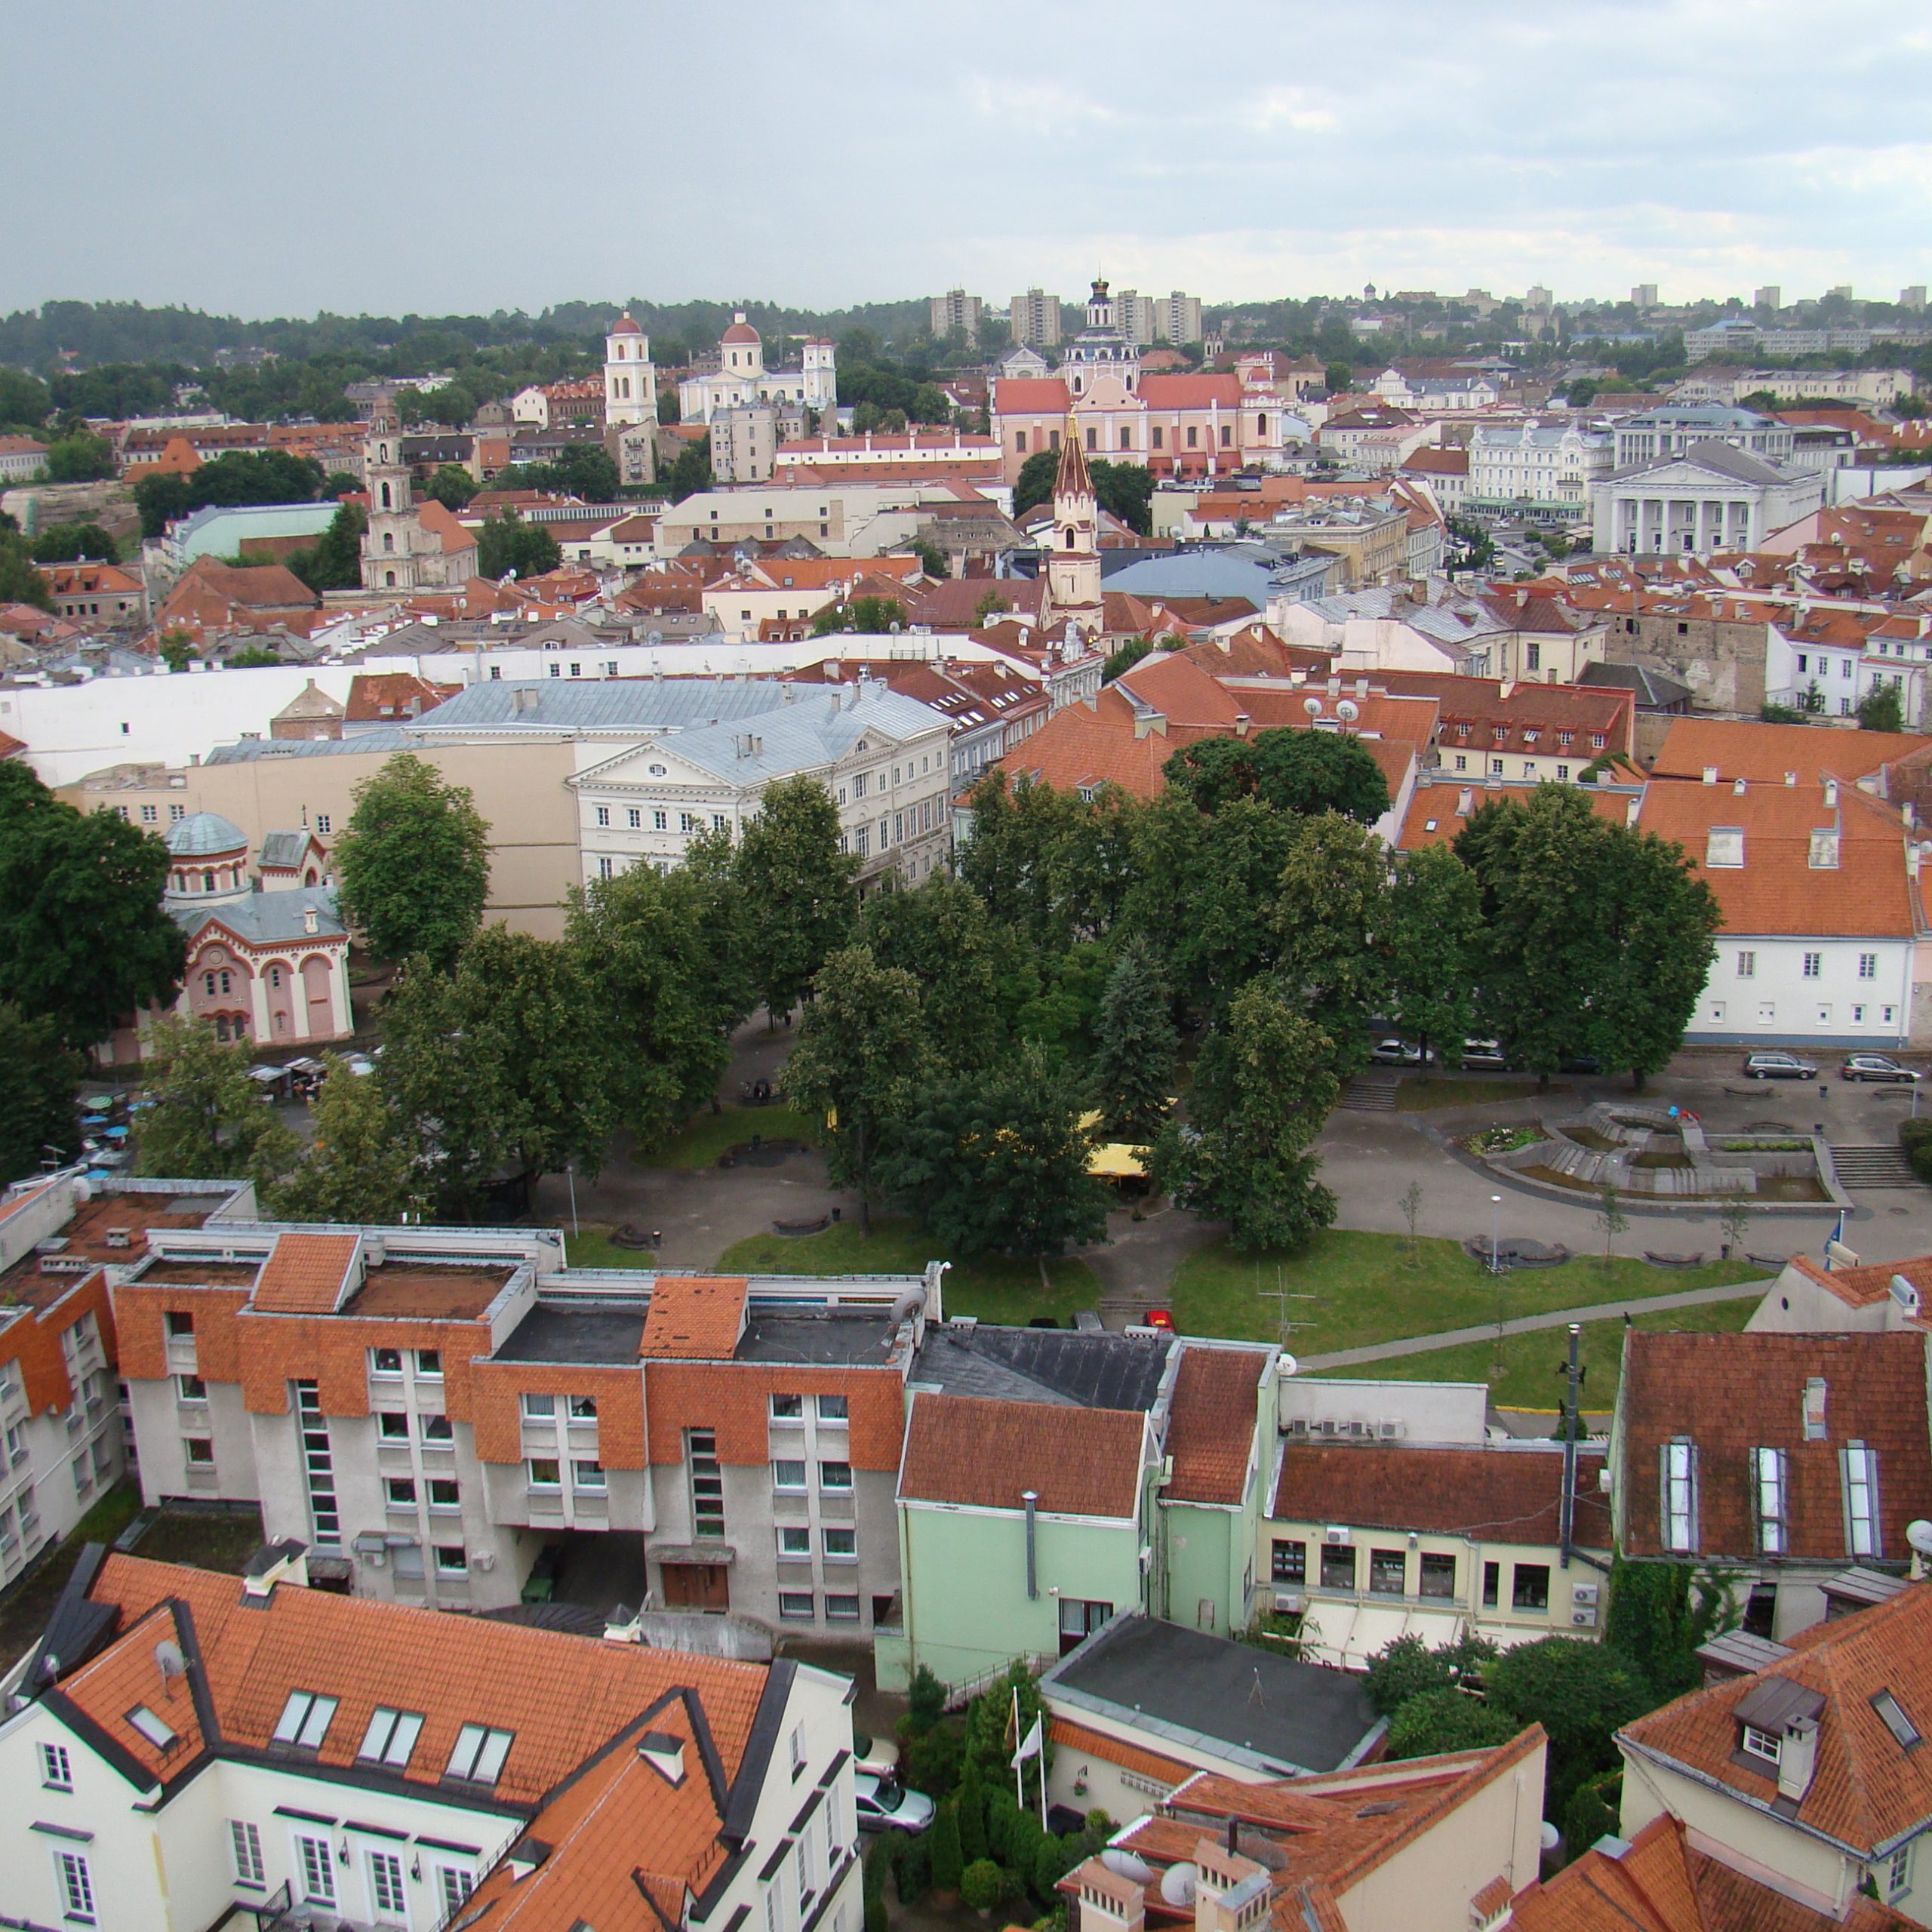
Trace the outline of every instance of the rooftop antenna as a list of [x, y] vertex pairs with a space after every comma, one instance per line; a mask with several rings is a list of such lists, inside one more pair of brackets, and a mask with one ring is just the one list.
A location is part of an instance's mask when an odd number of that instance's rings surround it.
[[1253, 1667], [1252, 1671], [1252, 1682], [1247, 1701], [1250, 1704], [1266, 1707], [1266, 1701], [1258, 1667]]

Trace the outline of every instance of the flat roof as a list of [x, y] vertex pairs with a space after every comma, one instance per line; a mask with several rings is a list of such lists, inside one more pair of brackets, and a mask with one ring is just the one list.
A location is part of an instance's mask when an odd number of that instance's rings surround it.
[[637, 1364], [645, 1321], [642, 1303], [631, 1306], [562, 1305], [539, 1302], [497, 1349], [492, 1358], [497, 1361], [632, 1366]]
[[340, 1312], [356, 1317], [475, 1321], [481, 1318], [516, 1272], [510, 1264], [459, 1261], [440, 1264], [412, 1259], [388, 1262], [367, 1270], [363, 1286], [346, 1303]]
[[1089, 1407], [1146, 1411], [1152, 1407], [1173, 1343], [1172, 1336], [1141, 1337], [949, 1323], [928, 1326], [909, 1380], [935, 1386], [948, 1394], [1058, 1403]]
[[[111, 1186], [75, 1205], [67, 1222], [47, 1238], [65, 1244], [54, 1252], [67, 1259], [98, 1265], [131, 1266], [148, 1252], [146, 1236], [150, 1229], [197, 1229], [223, 1206], [227, 1196], [113, 1189]], [[0, 1298], [38, 1309], [51, 1305], [71, 1291], [84, 1272], [78, 1268], [43, 1272], [40, 1248], [37, 1245], [0, 1275]], [[127, 1246], [109, 1246], [109, 1230], [126, 1230], [129, 1238]]]
[[891, 1343], [899, 1326], [888, 1315], [840, 1312], [818, 1314], [753, 1314], [734, 1355], [737, 1361], [815, 1365], [884, 1366], [888, 1362]]
[[1282, 1774], [1334, 1770], [1355, 1761], [1380, 1723], [1358, 1677], [1154, 1619], [1132, 1614], [1116, 1619], [1046, 1674], [1041, 1687], [1050, 1702], [1134, 1727], [1152, 1737]]

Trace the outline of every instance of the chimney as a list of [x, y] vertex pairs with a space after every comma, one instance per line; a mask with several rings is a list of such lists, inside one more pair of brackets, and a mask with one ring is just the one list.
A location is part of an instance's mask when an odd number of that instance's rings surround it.
[[1788, 787], [1793, 787], [1796, 786], [1798, 775], [1795, 771], [1787, 771], [1783, 775], [1783, 783]]
[[1251, 721], [1251, 715], [1245, 712], [1237, 713], [1234, 721], [1235, 734], [1238, 739], [1245, 739], [1248, 734]]
[[303, 928], [305, 935], [314, 937], [318, 931], [318, 913], [316, 907], [312, 903], [305, 905], [303, 909]]
[[685, 1774], [685, 1741], [672, 1734], [648, 1730], [639, 1737], [637, 1747], [638, 1755], [674, 1787], [681, 1783]]
[[1741, 777], [1734, 781], [1733, 787], [1734, 795], [1740, 796], [1745, 795], [1747, 788], [1747, 781]]
[[1784, 1730], [1779, 1758], [1778, 1782], [1780, 1797], [1798, 1804], [1806, 1796], [1815, 1774], [1818, 1719], [1814, 1716], [1795, 1719]]
[[1638, 824], [1642, 801], [1640, 795], [1629, 798], [1626, 804], [1626, 826], [1633, 828]]
[[1824, 786], [1824, 804], [1827, 809], [1836, 809], [1838, 801], [1838, 783], [1834, 779], [1826, 779]]
[[309, 1580], [306, 1561], [306, 1545], [291, 1538], [265, 1545], [256, 1551], [245, 1564], [242, 1579], [245, 1596], [263, 1600], [271, 1597], [277, 1585], [285, 1582], [295, 1587], [306, 1587]]

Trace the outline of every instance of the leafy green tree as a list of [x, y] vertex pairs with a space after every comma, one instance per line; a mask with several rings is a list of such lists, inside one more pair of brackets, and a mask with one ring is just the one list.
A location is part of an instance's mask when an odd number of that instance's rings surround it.
[[1857, 714], [1861, 730], [1896, 734], [1904, 731], [1901, 688], [1897, 684], [1875, 683], [1858, 703]]
[[986, 1857], [988, 1850], [986, 1825], [986, 1792], [979, 1755], [968, 1750], [963, 1753], [961, 1774], [955, 1796], [963, 1855], [968, 1863]]
[[1574, 1859], [1605, 1836], [1620, 1836], [1622, 1773], [1620, 1767], [1591, 1776], [1577, 1786], [1559, 1821], [1567, 1855]]
[[380, 1075], [352, 1074], [339, 1054], [324, 1055], [325, 1076], [312, 1103], [313, 1139], [291, 1171], [267, 1191], [269, 1210], [278, 1218], [303, 1221], [393, 1224], [429, 1204], [421, 1145], [412, 1124], [398, 1116]]
[[1005, 1892], [1005, 1878], [1000, 1866], [989, 1858], [974, 1861], [966, 1866], [960, 1878], [959, 1892], [963, 1903], [977, 1911], [986, 1912], [998, 1903]]
[[1177, 1161], [1171, 1152], [1163, 1155], [1163, 1173], [1178, 1165], [1202, 1212], [1229, 1221], [1233, 1244], [1243, 1251], [1295, 1247], [1334, 1220], [1337, 1204], [1333, 1193], [1315, 1179], [1319, 1159], [1308, 1152], [1338, 1094], [1332, 1041], [1318, 1027], [1294, 1011], [1272, 982], [1257, 979], [1235, 998], [1223, 1023], [1211, 1033], [1198, 1058], [1192, 1108], [1199, 1137]]
[[156, 645], [157, 652], [172, 672], [184, 672], [195, 656], [195, 645], [189, 632], [177, 628], [171, 628], [162, 633]]
[[484, 930], [466, 946], [453, 973], [439, 973], [424, 958], [410, 961], [383, 1010], [384, 1051], [380, 1078], [401, 1121], [432, 1149], [430, 1170], [442, 1211], [461, 1217], [482, 1205], [491, 1180], [507, 1171], [531, 1183], [572, 1163], [592, 1175], [600, 1169], [616, 1114], [611, 1057], [602, 1033], [606, 1017], [575, 950], [561, 942], [544, 942], [497, 925]]
[[334, 854], [344, 915], [379, 958], [396, 961], [421, 955], [440, 969], [449, 968], [480, 925], [489, 883], [489, 832], [467, 789], [446, 783], [437, 768], [409, 752], [395, 754], [355, 790], [355, 809]]
[[1397, 860], [1386, 909], [1386, 939], [1388, 978], [1387, 1017], [1427, 1050], [1433, 1044], [1444, 1064], [1460, 1065], [1463, 1041], [1475, 1022], [1475, 971], [1481, 935], [1481, 894], [1475, 878], [1447, 846], [1433, 846], [1402, 854]]
[[988, 1068], [1009, 1054], [1018, 1014], [1037, 988], [1037, 977], [1012, 930], [994, 921], [976, 894], [956, 879], [936, 872], [917, 888], [878, 892], [869, 897], [860, 912], [857, 936], [881, 966], [904, 968], [920, 985], [928, 1032], [940, 1064], [956, 1072]]
[[1250, 738], [1202, 738], [1174, 753], [1163, 768], [1168, 783], [1188, 795], [1202, 811], [1213, 813], [1236, 797], [1254, 797], [1281, 811], [1307, 816], [1334, 811], [1371, 826], [1390, 809], [1387, 785], [1372, 756], [1356, 738], [1337, 733], [1285, 728], [1262, 732]]
[[1151, 532], [1151, 500], [1155, 480], [1151, 471], [1142, 466], [1096, 457], [1089, 463], [1098, 507], [1143, 537]]
[[830, 953], [812, 981], [813, 998], [805, 1011], [797, 1044], [780, 1075], [783, 1090], [798, 1106], [826, 1121], [826, 1164], [834, 1181], [859, 1193], [862, 1231], [870, 1233], [870, 1203], [881, 1159], [918, 1089], [933, 1067], [918, 982], [904, 969], [880, 968], [868, 949], [855, 946]]
[[838, 632], [856, 632], [869, 635], [884, 635], [896, 625], [903, 629], [906, 621], [905, 608], [896, 599], [868, 593], [844, 604], [831, 604], [821, 608], [814, 617], [813, 635], [821, 636]]
[[82, 1057], [63, 1045], [50, 1020], [26, 1019], [13, 1004], [0, 1003], [0, 1187], [38, 1172], [45, 1164], [61, 1164], [71, 1158], [79, 1146], [76, 1091], [85, 1069]]
[[1396, 1761], [1491, 1747], [1508, 1742], [1521, 1727], [1506, 1711], [1457, 1689], [1438, 1688], [1422, 1691], [1404, 1703], [1391, 1719], [1386, 1736], [1386, 1757]]
[[57, 439], [47, 446], [46, 468], [48, 480], [58, 485], [103, 480], [114, 475], [114, 461], [112, 448], [103, 438], [82, 429]]
[[1696, 1651], [1712, 1638], [1737, 1626], [1738, 1615], [1730, 1577], [1687, 1563], [1656, 1562], [1632, 1563], [1620, 1557], [1613, 1558], [1604, 1641], [1640, 1669], [1656, 1700], [1666, 1701], [1700, 1687], [1703, 1669]]
[[1494, 1643], [1467, 1632], [1453, 1644], [1432, 1647], [1420, 1636], [1411, 1633], [1392, 1639], [1369, 1659], [1362, 1687], [1377, 1715], [1389, 1716], [1413, 1698], [1432, 1690], [1480, 1690], [1486, 1668], [1498, 1654]]
[[1353, 385], [1352, 368], [1346, 361], [1336, 360], [1327, 362], [1324, 371], [1324, 385], [1331, 395], [1338, 395], [1352, 389]]
[[169, 859], [162, 841], [106, 811], [83, 814], [54, 798], [24, 764], [0, 763], [0, 999], [12, 1002], [29, 1019], [48, 1019], [63, 1044], [83, 1051], [108, 1038], [116, 1025], [149, 1004], [171, 1001], [179, 986], [185, 949], [181, 928], [161, 908]]
[[940, 1803], [933, 1822], [931, 1856], [931, 1882], [935, 1890], [946, 1895], [958, 1894], [964, 1866], [957, 1805], [950, 1798]]
[[425, 494], [453, 512], [460, 510], [469, 503], [481, 487], [467, 470], [459, 464], [447, 463], [438, 467], [426, 487]]
[[118, 562], [118, 551], [112, 537], [97, 523], [91, 522], [57, 525], [43, 532], [33, 540], [31, 552], [35, 561], [42, 564], [82, 561]]
[[567, 445], [551, 467], [558, 487], [588, 503], [609, 503], [617, 500], [622, 481], [615, 461], [600, 444], [581, 443]]
[[52, 398], [45, 383], [22, 371], [0, 365], [0, 425], [25, 431], [36, 429], [45, 423], [52, 406]]
[[567, 937], [593, 986], [614, 1038], [613, 1070], [618, 1113], [642, 1147], [658, 1145], [713, 1097], [729, 1060], [731, 1033], [754, 1004], [745, 961], [749, 932], [743, 894], [732, 874], [729, 843], [721, 835], [694, 841], [681, 864], [665, 874], [645, 863], [570, 894]]
[[989, 588], [983, 592], [976, 603], [973, 615], [973, 626], [977, 628], [986, 626], [1001, 614], [1010, 613], [1013, 608], [1006, 595], [996, 588]]
[[915, 537], [906, 546], [909, 552], [918, 558], [924, 576], [937, 581], [946, 580], [950, 575], [950, 569], [945, 553], [933, 542], [923, 537]]
[[1057, 448], [1038, 450], [1027, 457], [1015, 480], [1014, 488], [1014, 515], [1016, 520], [1023, 518], [1028, 511], [1051, 500], [1061, 459]]
[[266, 1189], [292, 1164], [299, 1147], [298, 1137], [283, 1125], [247, 1072], [254, 1059], [251, 1046], [218, 1042], [207, 1020], [169, 1015], [156, 1021], [150, 1034], [144, 1078], [150, 1105], [143, 1116], [137, 1156], [139, 1171], [146, 1176], [203, 1179], [254, 1179]]
[[1171, 995], [1146, 943], [1135, 937], [1124, 944], [1107, 983], [1097, 1022], [1097, 1044], [1091, 1075], [1091, 1089], [1106, 1138], [1137, 1146], [1152, 1146], [1165, 1123], [1173, 1096], [1178, 1037], [1171, 1018]]
[[484, 577], [499, 580], [509, 574], [525, 581], [556, 568], [561, 561], [561, 552], [549, 531], [541, 526], [524, 523], [513, 507], [486, 518], [477, 533], [478, 572]]
[[1385, 961], [1377, 940], [1386, 922], [1389, 889], [1388, 858], [1378, 837], [1364, 826], [1331, 811], [1298, 821], [1284, 864], [1272, 918], [1279, 945], [1275, 972], [1331, 1042], [1337, 1075], [1346, 1077], [1367, 1063], [1368, 1022], [1383, 1004], [1386, 988]]
[[54, 601], [47, 580], [35, 568], [29, 546], [16, 531], [0, 531], [0, 604], [19, 603], [51, 612]]
[[361, 505], [345, 503], [339, 508], [330, 525], [313, 546], [294, 553], [287, 559], [288, 567], [312, 589], [317, 592], [358, 588], [361, 583], [361, 543], [368, 528], [368, 515]]
[[1084, 940], [1040, 961], [1038, 989], [1020, 1011], [1017, 1026], [1020, 1038], [1040, 1047], [1051, 1065], [1085, 1066], [1096, 1051], [1098, 1015], [1112, 959], [1103, 942]]
[[226, 506], [315, 501], [322, 493], [325, 475], [318, 463], [278, 449], [258, 453], [229, 452], [204, 463], [190, 476], [165, 475], [142, 478], [133, 488], [145, 537], [159, 537], [168, 522], [208, 504]]
[[749, 911], [750, 930], [746, 961], [757, 997], [774, 1022], [795, 1007], [827, 958], [851, 935], [856, 912], [857, 859], [841, 851], [837, 807], [823, 784], [802, 774], [767, 786], [757, 817], [744, 829], [734, 863], [734, 875]]
[[1103, 685], [1111, 683], [1149, 655], [1154, 648], [1152, 638], [1143, 635], [1128, 639], [1109, 654], [1103, 667]]
[[694, 494], [712, 488], [715, 481], [710, 463], [711, 445], [709, 434], [681, 448], [675, 460], [663, 473], [658, 481], [669, 500], [675, 504]]
[[1487, 1679], [1490, 1702], [1524, 1724], [1540, 1723], [1551, 1740], [1546, 1815], [1561, 1815], [1577, 1785], [1594, 1773], [1614, 1767], [1618, 1761], [1614, 1733], [1654, 1707], [1657, 1701], [1638, 1666], [1608, 1644], [1553, 1635], [1508, 1650], [1489, 1668]]
[[964, 1254], [1054, 1255], [1105, 1234], [1107, 1200], [1104, 1186], [1087, 1172], [1092, 1142], [1079, 1126], [1081, 1097], [1072, 1077], [1050, 1072], [1037, 1048], [1024, 1049], [1015, 1062], [989, 1073], [957, 1075], [921, 1092], [891, 1128], [876, 1171], [881, 1189], [907, 1204], [942, 1244]]

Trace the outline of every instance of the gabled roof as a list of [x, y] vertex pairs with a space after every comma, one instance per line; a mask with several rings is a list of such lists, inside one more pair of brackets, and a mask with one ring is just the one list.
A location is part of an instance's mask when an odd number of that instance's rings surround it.
[[902, 1500], [1020, 1512], [1029, 1489], [1044, 1513], [1132, 1520], [1137, 1515], [1147, 1420], [1140, 1412], [923, 1392], [914, 1396], [897, 1493]]
[[[1837, 1563], [1861, 1559], [1898, 1560], [1908, 1554], [1905, 1528], [1915, 1518], [1932, 1516], [1932, 1433], [1927, 1422], [1927, 1337], [1921, 1332], [1829, 1334], [1656, 1333], [1627, 1331], [1617, 1412], [1620, 1459], [1615, 1475], [1625, 1554], [1652, 1557], [1669, 1554], [1663, 1535], [1662, 1464], [1666, 1445], [1680, 1440], [1695, 1444], [1693, 1549], [1687, 1556], [1758, 1561], [1761, 1545], [1751, 1451], [1767, 1447], [1784, 1453], [1784, 1558]], [[1852, 1546], [1844, 1449], [1861, 1442], [1876, 1457], [1875, 1546], [1862, 1552]], [[1822, 1435], [1807, 1438], [1807, 1384], [1822, 1383]]]
[[1190, 1345], [1184, 1349], [1174, 1389], [1165, 1447], [1173, 1462], [1173, 1476], [1161, 1491], [1164, 1500], [1232, 1505], [1242, 1501], [1256, 1434], [1257, 1390], [1270, 1356], [1267, 1350]]
[[687, 1360], [730, 1360], [744, 1331], [749, 1285], [746, 1278], [658, 1275], [654, 1282], [638, 1351], [643, 1357]]
[[1801, 785], [1816, 786], [1828, 776], [1853, 781], [1876, 772], [1884, 764], [1932, 745], [1932, 738], [1921, 734], [1880, 733], [1823, 726], [1767, 724], [1746, 720], [1720, 720], [1692, 716], [1672, 721], [1654, 763], [1657, 777], [1700, 779], [1706, 768], [1715, 768], [1721, 782], [1738, 779], [1780, 784], [1786, 772], [1795, 772]]
[[259, 1313], [288, 1315], [331, 1314], [337, 1311], [353, 1284], [352, 1272], [361, 1241], [358, 1235], [288, 1231], [279, 1235], [257, 1279], [251, 1306]]
[[[1683, 1697], [1626, 1727], [1618, 1739], [1626, 1753], [1681, 1767], [1701, 1782], [1717, 1785], [1752, 1808], [1786, 1819], [1867, 1858], [1932, 1821], [1932, 1750], [1900, 1740], [1876, 1701], [1888, 1697], [1912, 1730], [1932, 1739], [1932, 1591], [1921, 1584], [1905, 1588], [1884, 1603], [1799, 1632], [1792, 1654], [1751, 1675], [1731, 1678]], [[1815, 1714], [1817, 1725], [1813, 1776], [1801, 1797], [1780, 1799], [1778, 1765], [1741, 1757], [1738, 1732], [1748, 1718], [1776, 1735], [1790, 1718]]]

